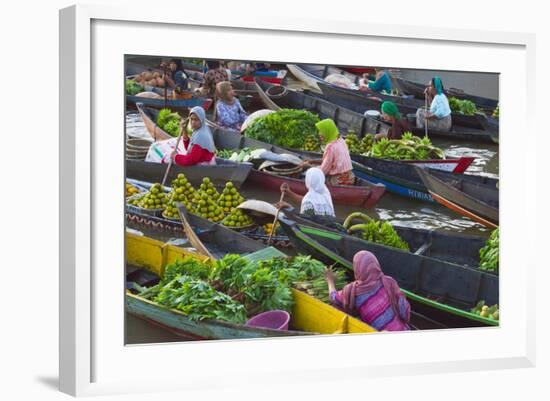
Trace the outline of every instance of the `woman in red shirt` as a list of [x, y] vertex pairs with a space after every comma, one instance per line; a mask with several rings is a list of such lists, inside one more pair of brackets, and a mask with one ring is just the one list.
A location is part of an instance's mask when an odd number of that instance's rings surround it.
[[173, 151], [171, 155], [172, 159], [176, 164], [181, 166], [204, 165], [215, 165], [215, 154], [216, 150], [212, 134], [206, 123], [206, 117], [204, 108], [197, 106], [190, 110], [190, 124], [193, 131], [190, 139], [185, 129], [182, 134], [183, 143], [187, 153], [185, 155], [177, 154], [177, 149]]

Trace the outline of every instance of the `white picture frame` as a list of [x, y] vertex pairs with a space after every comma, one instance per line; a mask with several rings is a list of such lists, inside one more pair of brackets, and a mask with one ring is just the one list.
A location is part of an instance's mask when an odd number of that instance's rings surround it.
[[[533, 277], [535, 254], [520, 257], [517, 248], [530, 249], [531, 244], [512, 228], [535, 223], [536, 209], [528, 203], [526, 191], [513, 191], [509, 182], [533, 185], [527, 171], [535, 170], [536, 158], [518, 151], [513, 170], [506, 158], [515, 145], [511, 134], [523, 128], [523, 138], [536, 139], [532, 123], [533, 97], [526, 96], [534, 90], [534, 35], [527, 34], [387, 25], [364, 24], [356, 21], [332, 21], [292, 18], [266, 20], [236, 13], [212, 13], [206, 18], [200, 13], [180, 13], [160, 8], [145, 11], [142, 7], [114, 7], [102, 5], [79, 5], [60, 10], [60, 23], [60, 183], [60, 390], [75, 396], [152, 391], [197, 390], [205, 386], [221, 388], [235, 386], [239, 374], [246, 373], [258, 383], [266, 382], [265, 376], [290, 382], [369, 377], [390, 374], [448, 372], [535, 366], [534, 310], [527, 305], [535, 299]], [[380, 333], [375, 335], [317, 336], [312, 339], [282, 339], [204, 342], [124, 347], [123, 332], [123, 269], [123, 242], [124, 228], [122, 193], [122, 141], [109, 140], [123, 134], [122, 113], [116, 118], [123, 106], [122, 54], [132, 54], [291, 61], [364, 65], [365, 50], [383, 48], [410, 52], [410, 61], [400, 65], [393, 61], [391, 54], [373, 51], [370, 64], [420, 68], [499, 72], [501, 76], [500, 174], [504, 177], [501, 187], [501, 324], [499, 328], [447, 330], [442, 332]], [[163, 375], [135, 370], [136, 360], [164, 361], [183, 356], [192, 364], [178, 367], [178, 375]], [[368, 357], [344, 361], [333, 354], [319, 356], [319, 349], [362, 350]], [[413, 54], [416, 47], [440, 51], [449, 59], [415, 59]], [[276, 42], [303, 43], [303, 48], [286, 47], [288, 58], [278, 48], [256, 45]], [[314, 54], [322, 42], [331, 45], [331, 54]], [[119, 44], [122, 33], [144, 39]], [[200, 46], [192, 40], [180, 51], [184, 39], [178, 39], [181, 32], [181, 38], [201, 37]], [[311, 358], [306, 361], [292, 360], [292, 351]], [[224, 35], [223, 46], [216, 47], [218, 35]], [[382, 354], [379, 349], [393, 349], [392, 355]], [[456, 56], [465, 52], [472, 56], [466, 60]], [[238, 49], [225, 37], [240, 42]], [[515, 292], [513, 303], [509, 294], [513, 287]], [[216, 362], [216, 374], [208, 369]]]

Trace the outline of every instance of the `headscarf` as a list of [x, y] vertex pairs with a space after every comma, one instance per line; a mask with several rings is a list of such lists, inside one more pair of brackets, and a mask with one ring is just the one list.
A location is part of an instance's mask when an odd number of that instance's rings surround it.
[[436, 91], [437, 95], [438, 95], [442, 94], [444, 90], [442, 82], [440, 77], [438, 76], [434, 76], [432, 80], [432, 83]]
[[316, 167], [312, 167], [307, 170], [305, 180], [305, 184], [308, 191], [302, 201], [302, 206], [300, 212], [302, 214], [306, 212], [304, 205], [309, 203], [313, 206], [315, 215], [322, 215], [335, 216], [331, 195], [325, 183], [325, 176], [322, 170]]
[[212, 153], [216, 153], [216, 148], [214, 142], [212, 134], [209, 128], [206, 123], [206, 114], [204, 109], [200, 106], [196, 106], [191, 109], [190, 114], [195, 114], [199, 119], [201, 123], [201, 127], [198, 129], [193, 131], [189, 145], [188, 150], [190, 151], [193, 145], [197, 145], [204, 149], [205, 149]]
[[353, 265], [355, 281], [345, 286], [342, 291], [342, 303], [344, 311], [351, 314], [354, 310], [356, 297], [375, 290], [381, 282], [389, 297], [392, 307], [396, 316], [400, 318], [398, 306], [399, 297], [401, 296], [401, 290], [394, 279], [382, 273], [379, 262], [373, 253], [364, 250], [356, 253], [353, 259]]
[[319, 132], [324, 138], [326, 144], [331, 143], [339, 137], [339, 132], [337, 127], [332, 119], [325, 119], [316, 123], [316, 127], [319, 131]]
[[381, 111], [386, 114], [399, 120], [401, 119], [401, 115], [395, 103], [391, 101], [386, 101], [382, 103], [381, 107]]
[[233, 97], [230, 101], [228, 94], [229, 92], [232, 88], [231, 83], [228, 81], [221, 81], [216, 84], [216, 91], [218, 98], [222, 100], [224, 102], [229, 104], [233, 104], [234, 103], [234, 99]]

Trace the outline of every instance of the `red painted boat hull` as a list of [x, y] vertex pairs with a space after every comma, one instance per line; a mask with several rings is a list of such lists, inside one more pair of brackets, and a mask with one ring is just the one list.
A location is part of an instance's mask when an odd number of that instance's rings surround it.
[[[364, 181], [365, 185], [359, 186], [337, 186], [327, 185], [332, 197], [333, 202], [353, 206], [357, 206], [367, 208], [371, 208], [375, 206], [385, 192], [385, 186], [380, 184], [371, 184]], [[256, 170], [252, 170], [247, 180], [257, 185], [273, 191], [280, 191], [280, 187], [283, 183], [287, 183], [292, 191], [303, 196], [307, 193], [307, 189], [303, 180], [292, 178], [284, 177]]]
[[[261, 76], [256, 76], [258, 79], [274, 84], [282, 84], [282, 82], [284, 78], [273, 77]], [[241, 79], [246, 82], [254, 82], [255, 76], [244, 76]]]

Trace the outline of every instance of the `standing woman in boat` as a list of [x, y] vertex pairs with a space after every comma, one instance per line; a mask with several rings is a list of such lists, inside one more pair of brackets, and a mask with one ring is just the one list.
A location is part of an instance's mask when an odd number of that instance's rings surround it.
[[239, 100], [235, 97], [235, 93], [230, 82], [226, 81], [218, 83], [216, 87], [217, 99], [216, 110], [217, 118], [217, 122], [220, 126], [234, 130], [240, 131], [242, 125], [248, 116], [241, 105]]
[[341, 138], [337, 127], [332, 119], [324, 119], [316, 124], [321, 141], [326, 144], [322, 160], [306, 160], [302, 166], [309, 167], [315, 164], [320, 164], [320, 168], [327, 178], [327, 182], [332, 185], [353, 185], [355, 181], [355, 177], [352, 171], [352, 163], [348, 147], [343, 138]]
[[[305, 184], [308, 191], [304, 196], [294, 193], [289, 187], [288, 183], [283, 183], [280, 188], [281, 192], [288, 196], [295, 201], [300, 204], [300, 214], [308, 216], [320, 216], [335, 217], [335, 214], [331, 195], [325, 183], [325, 177], [321, 169], [313, 167], [307, 170], [305, 180]], [[278, 208], [289, 208], [293, 207], [289, 203], [282, 201], [274, 205]]]
[[190, 110], [189, 118], [192, 132], [190, 139], [185, 128], [183, 128], [182, 136], [184, 147], [187, 153], [185, 155], [181, 154], [177, 154], [177, 149], [172, 152], [171, 157], [175, 164], [182, 166], [203, 165], [216, 165], [215, 154], [216, 150], [212, 134], [209, 128], [206, 124], [206, 115], [204, 110], [201, 106], [196, 106]]
[[448, 100], [445, 94], [442, 82], [439, 76], [434, 76], [425, 90], [425, 94], [427, 97], [427, 101], [430, 105], [429, 111], [424, 108], [418, 109], [416, 115], [416, 124], [418, 128], [424, 128], [427, 121], [428, 129], [431, 129], [439, 131], [450, 131], [452, 124], [451, 115], [451, 111]]
[[403, 133], [409, 131], [409, 127], [407, 122], [401, 115], [397, 106], [394, 102], [390, 101], [384, 101], [381, 106], [381, 111], [382, 119], [387, 122], [392, 124], [390, 130], [386, 133], [380, 133], [375, 135], [375, 139], [379, 139], [383, 137], [387, 137], [389, 139], [401, 139]]
[[335, 277], [333, 272], [327, 268], [326, 276], [331, 304], [351, 315], [359, 315], [361, 320], [380, 331], [398, 331], [409, 330], [410, 310], [410, 305], [394, 279], [382, 273], [379, 262], [373, 253], [364, 250], [356, 253], [353, 259], [353, 266], [355, 281], [346, 285], [342, 290], [337, 291], [335, 285]]

